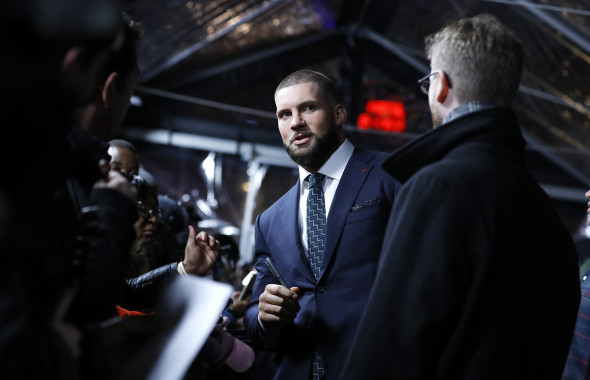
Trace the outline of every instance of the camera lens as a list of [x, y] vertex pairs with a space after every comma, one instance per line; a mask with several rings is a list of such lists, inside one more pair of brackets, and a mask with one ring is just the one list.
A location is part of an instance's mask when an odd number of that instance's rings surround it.
[[145, 184], [145, 180], [141, 177], [137, 175], [132, 175], [132, 173], [129, 177], [132, 186], [139, 188]]

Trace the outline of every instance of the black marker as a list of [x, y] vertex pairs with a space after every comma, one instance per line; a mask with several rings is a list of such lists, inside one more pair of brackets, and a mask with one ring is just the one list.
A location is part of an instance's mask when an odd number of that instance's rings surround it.
[[288, 289], [290, 289], [289, 288], [278, 271], [274, 265], [272, 261], [268, 256], [265, 261], [267, 263], [266, 264], [272, 273], [277, 279], [280, 283], [281, 285]]

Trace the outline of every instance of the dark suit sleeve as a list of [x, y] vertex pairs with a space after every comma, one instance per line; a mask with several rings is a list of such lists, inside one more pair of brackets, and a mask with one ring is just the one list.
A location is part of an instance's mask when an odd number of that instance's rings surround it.
[[255, 283], [251, 299], [244, 317], [244, 324], [246, 331], [249, 336], [255, 343], [268, 348], [273, 342], [267, 338], [258, 321], [258, 309], [259, 297], [264, 291], [267, 284], [273, 283], [277, 283], [264, 263], [265, 259], [270, 256], [269, 252], [260, 230], [260, 214], [255, 221], [255, 258], [256, 262], [255, 267], [257, 274]]
[[266, 285], [279, 283], [267, 267], [265, 263], [266, 258], [271, 256], [268, 249], [263, 231], [269, 230], [264, 227], [261, 221], [261, 216], [258, 216], [255, 225], [255, 249], [256, 261], [255, 268], [258, 272], [253, 290], [253, 294], [244, 318], [244, 324], [246, 332], [255, 344], [265, 349], [276, 350], [287, 352], [296, 352], [301, 351], [299, 347], [309, 345], [310, 339], [314, 339], [310, 332], [294, 324], [285, 325], [278, 331], [267, 331], [263, 329], [258, 321], [258, 307], [260, 295], [264, 292]]

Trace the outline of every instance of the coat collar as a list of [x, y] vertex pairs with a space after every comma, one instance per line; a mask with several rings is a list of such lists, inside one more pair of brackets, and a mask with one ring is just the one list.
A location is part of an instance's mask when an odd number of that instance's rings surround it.
[[396, 150], [385, 159], [382, 164], [383, 168], [403, 184], [418, 170], [430, 164], [440, 160], [448, 154], [466, 143], [475, 142], [481, 142], [492, 145], [501, 150], [521, 155], [524, 150], [525, 142], [517, 122], [514, 112], [508, 108], [500, 107], [495, 107], [478, 111], [464, 115], [425, 133], [408, 142]]

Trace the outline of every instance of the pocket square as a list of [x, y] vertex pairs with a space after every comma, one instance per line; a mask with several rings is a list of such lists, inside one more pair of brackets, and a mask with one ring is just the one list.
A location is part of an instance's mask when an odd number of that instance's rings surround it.
[[351, 212], [355, 212], [367, 207], [375, 205], [381, 202], [381, 200], [379, 197], [375, 197], [362, 203], [360, 203], [356, 205], [351, 208]]

